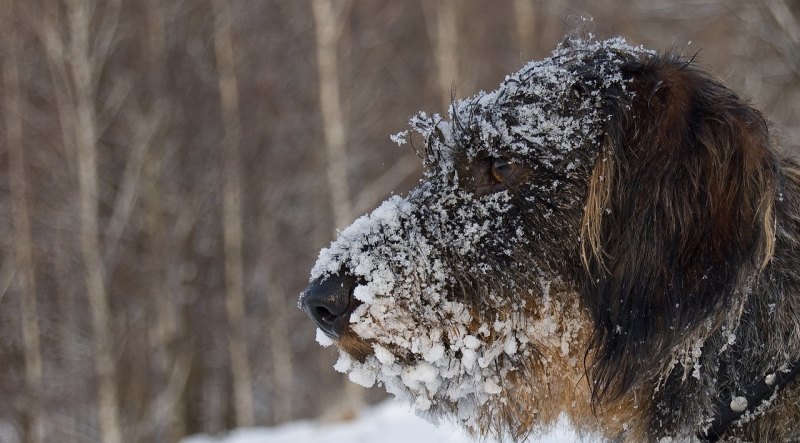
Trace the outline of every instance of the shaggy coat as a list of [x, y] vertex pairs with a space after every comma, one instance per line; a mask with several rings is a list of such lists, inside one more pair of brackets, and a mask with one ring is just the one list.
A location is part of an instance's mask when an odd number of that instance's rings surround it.
[[[503, 433], [519, 438], [547, 427], [564, 412], [580, 430], [604, 435], [610, 441], [728, 440], [733, 441], [800, 441], [800, 378], [794, 378], [800, 356], [800, 174], [797, 163], [780, 151], [762, 114], [695, 64], [673, 53], [657, 54], [637, 48], [571, 42], [551, 58], [554, 65], [568, 73], [569, 85], [549, 96], [503, 94], [488, 106], [481, 97], [453, 105], [451, 136], [433, 119], [424, 126], [426, 182], [407, 198], [418, 208], [429, 207], [444, 174], [453, 187], [473, 197], [448, 197], [444, 212], [457, 213], [457, 209], [502, 193], [503, 219], [466, 254], [451, 249], [448, 242], [432, 243], [437, 259], [453, 275], [442, 280], [441, 293], [466, 304], [471, 315], [466, 332], [478, 337], [483, 319], [523, 318], [519, 324], [536, 327], [514, 329], [513, 349], [495, 360], [499, 395], [482, 402], [483, 418], [474, 422], [479, 432]], [[340, 258], [326, 271], [318, 271], [299, 303], [353, 361], [363, 361], [375, 353], [383, 364], [389, 352], [406, 367], [423, 359], [398, 344], [377, 346], [381, 337], [363, 331], [380, 327], [377, 319], [365, 326], [361, 309], [373, 300], [354, 289], [372, 277], [361, 274], [352, 257], [378, 249], [374, 241], [351, 251], [330, 253]], [[566, 139], [575, 146], [569, 149], [527, 136], [484, 138], [485, 127], [504, 128], [520, 122], [515, 110], [544, 98], [558, 97], [540, 108], [556, 122], [569, 117], [585, 123], [580, 135]], [[436, 217], [414, 208], [399, 233], [399, 243], [411, 243], [406, 232], [450, 230], [451, 224], [424, 225]], [[423, 408], [455, 415], [464, 408], [442, 397], [423, 402]], [[524, 72], [503, 84], [540, 82], [544, 91], [562, 85]], [[519, 338], [553, 318], [552, 334]], [[455, 336], [445, 333], [445, 353], [457, 348]], [[463, 348], [458, 348], [450, 362], [463, 362]], [[611, 69], [620, 81], [602, 83]], [[517, 311], [503, 305], [521, 299]], [[485, 333], [487, 343], [497, 339], [499, 333]]]
[[[587, 348], [592, 356], [585, 369], [593, 387], [592, 399], [595, 409], [637, 393], [648, 399], [646, 408], [635, 414], [637, 439], [665, 434], [664, 430], [692, 428], [698, 417], [720, 417], [731, 403], [767, 376], [795, 365], [800, 357], [800, 301], [798, 249], [800, 186], [797, 164], [778, 151], [763, 115], [692, 63], [668, 54], [631, 62], [625, 68], [634, 96], [630, 103], [618, 108], [606, 131], [606, 145], [590, 177], [581, 231], [583, 268], [575, 271], [579, 275], [582, 302], [591, 314], [593, 332]], [[750, 441], [794, 441], [800, 438], [798, 380], [792, 380], [770, 403], [766, 397], [760, 416], [748, 416], [724, 430], [725, 437]], [[697, 352], [692, 367], [676, 369], [675, 361]], [[695, 368], [702, 369], [687, 377], [686, 372]]]

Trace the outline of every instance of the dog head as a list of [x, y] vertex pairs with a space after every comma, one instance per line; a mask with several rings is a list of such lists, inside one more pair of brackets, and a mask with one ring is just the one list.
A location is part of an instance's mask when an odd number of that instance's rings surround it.
[[[420, 114], [409, 121], [425, 142], [419, 153], [426, 169], [421, 184], [406, 197], [394, 196], [341, 232], [333, 244], [322, 251], [299, 303], [318, 325], [320, 343], [332, 341], [343, 351], [335, 367], [366, 387], [381, 382], [391, 393], [411, 400], [424, 414], [453, 416], [472, 430], [520, 435], [557, 417], [560, 405], [582, 377], [597, 404], [657, 378], [667, 367], [675, 347], [683, 345], [717, 309], [735, 302], [744, 267], [757, 268], [770, 257], [769, 191], [774, 189], [764, 120], [733, 94], [678, 57], [662, 56], [616, 39], [599, 42], [570, 42], [557, 48], [549, 59], [532, 63], [505, 79], [497, 90], [452, 103], [449, 118]], [[406, 132], [395, 139], [405, 143]]]

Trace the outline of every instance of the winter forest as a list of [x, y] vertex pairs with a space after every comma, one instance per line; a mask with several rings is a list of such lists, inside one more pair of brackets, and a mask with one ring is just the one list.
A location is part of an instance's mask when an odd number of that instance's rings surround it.
[[800, 4], [789, 0], [680, 1], [550, 0], [368, 0], [2, 0], [0, 34], [0, 436], [2, 442], [175, 442], [192, 433], [218, 434], [234, 427], [269, 426], [302, 418], [346, 419], [362, 406], [385, 397], [382, 389], [363, 390], [332, 369], [336, 351], [315, 344], [315, 328], [296, 303], [319, 249], [329, 244], [336, 232], [394, 192], [408, 190], [420, 177], [420, 162], [410, 147], [397, 147], [388, 136], [406, 128], [406, 119], [419, 110], [444, 113], [450, 100], [490, 89], [529, 60], [546, 56], [567, 33], [590, 32], [602, 38], [621, 34], [633, 44], [687, 54], [765, 111], [787, 151], [800, 147]]

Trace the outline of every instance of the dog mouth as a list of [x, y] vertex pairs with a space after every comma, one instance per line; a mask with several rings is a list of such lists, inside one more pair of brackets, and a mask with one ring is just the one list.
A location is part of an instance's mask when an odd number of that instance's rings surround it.
[[[492, 217], [507, 212], [507, 196], [499, 195], [477, 201], [454, 188], [444, 188], [439, 199], [429, 189], [412, 201], [395, 196], [342, 231], [330, 247], [322, 250], [311, 273], [312, 281], [301, 295], [298, 303], [318, 327], [318, 342], [323, 345], [335, 344], [341, 353], [334, 369], [347, 375], [351, 381], [365, 387], [381, 385], [391, 394], [412, 401], [417, 411], [434, 414], [447, 410], [459, 412], [464, 420], [478, 420], [478, 406], [502, 397], [504, 377], [515, 370], [514, 363], [524, 340], [523, 326], [514, 315], [523, 306], [521, 301], [506, 302], [494, 289], [481, 291], [482, 283], [495, 269], [492, 260], [481, 260], [480, 266], [463, 270], [451, 262], [461, 256], [481, 255], [491, 233], [500, 230], [509, 222], [503, 217]], [[493, 295], [477, 304], [473, 293]]]
[[[360, 279], [341, 273], [318, 278], [312, 281], [302, 293], [298, 302], [298, 307], [304, 310], [325, 337], [318, 337], [318, 342], [324, 345], [335, 344], [341, 351], [346, 353], [355, 361], [362, 363], [370, 356], [375, 354], [374, 345], [378, 342], [373, 338], [365, 338], [356, 333], [351, 322], [351, 315], [364, 303], [355, 296], [356, 288], [366, 284]], [[406, 349], [389, 344], [384, 344], [382, 348], [389, 351], [397, 361], [404, 365], [413, 364], [414, 358]]]
[[[397, 304], [398, 297], [377, 294], [363, 278], [357, 278], [340, 271], [335, 274], [323, 276], [313, 280], [301, 294], [297, 304], [312, 320], [319, 330], [317, 341], [324, 346], [334, 344], [356, 362], [363, 363], [371, 356], [388, 358], [403, 367], [412, 367], [424, 361], [434, 362], [444, 357], [461, 361], [470, 350], [451, 345], [451, 338], [466, 335], [480, 337], [474, 309], [464, 299], [463, 289], [448, 284], [439, 298], [453, 300], [452, 306], [460, 306], [443, 317], [429, 318], [430, 314], [417, 318], [418, 313], [406, 303]], [[404, 288], [402, 300], [409, 298], [407, 292], [417, 292], [420, 288]], [[400, 337], [405, 337], [400, 341], [394, 341]], [[411, 322], [419, 327], [414, 328]]]
[[[333, 341], [337, 348], [351, 356], [356, 361], [363, 364], [369, 356], [374, 355], [374, 340], [366, 340], [360, 337], [356, 334], [348, 327], [344, 331], [339, 337], [333, 340]], [[393, 355], [397, 350], [392, 350]]]
[[350, 381], [365, 387], [381, 386], [396, 397], [410, 401], [417, 413], [431, 417], [439, 417], [446, 413], [457, 412], [465, 425], [474, 427], [480, 418], [479, 407], [486, 404], [501, 404], [509, 391], [507, 380], [536, 344], [529, 341], [521, 302], [503, 305], [476, 306], [469, 290], [479, 291], [474, 285], [460, 284], [451, 278], [435, 287], [426, 286], [422, 280], [414, 278], [397, 279], [398, 272], [377, 272], [360, 278], [351, 275], [363, 275], [356, 266], [340, 266], [335, 271], [317, 276], [300, 296], [299, 304], [318, 326], [317, 341], [324, 346], [335, 345], [340, 354], [333, 369], [347, 375]]

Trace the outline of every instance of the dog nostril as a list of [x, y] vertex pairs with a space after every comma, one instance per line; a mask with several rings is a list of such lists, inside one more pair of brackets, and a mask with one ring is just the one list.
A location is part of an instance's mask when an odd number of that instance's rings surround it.
[[312, 281], [302, 294], [299, 301], [300, 306], [323, 332], [333, 338], [339, 337], [347, 325], [350, 315], [358, 304], [353, 297], [353, 291], [357, 284], [356, 279], [349, 276], [332, 275]]
[[315, 313], [318, 318], [327, 323], [332, 323], [337, 317], [324, 307], [315, 307]]

